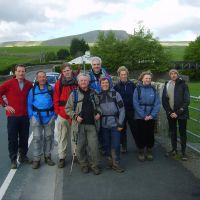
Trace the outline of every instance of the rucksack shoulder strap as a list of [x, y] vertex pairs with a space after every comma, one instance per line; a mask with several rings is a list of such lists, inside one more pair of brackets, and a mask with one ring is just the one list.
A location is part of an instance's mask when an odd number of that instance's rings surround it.
[[75, 112], [78, 101], [78, 93], [77, 89], [75, 89], [71, 92], [73, 92], [74, 104], [74, 108], [73, 108]]

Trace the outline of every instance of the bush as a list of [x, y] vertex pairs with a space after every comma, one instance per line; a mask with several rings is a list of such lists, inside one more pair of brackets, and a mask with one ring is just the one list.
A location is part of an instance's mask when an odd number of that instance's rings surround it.
[[180, 74], [189, 76], [190, 80], [195, 81], [200, 81], [200, 69], [197, 69], [193, 70], [180, 70]]

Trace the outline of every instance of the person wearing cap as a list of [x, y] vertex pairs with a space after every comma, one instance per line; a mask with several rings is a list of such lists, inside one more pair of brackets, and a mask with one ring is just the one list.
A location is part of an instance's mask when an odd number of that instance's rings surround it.
[[114, 87], [115, 90], [120, 93], [121, 97], [122, 97], [125, 109], [125, 118], [124, 125], [123, 134], [121, 134], [121, 144], [122, 146], [121, 151], [122, 153], [126, 153], [127, 151], [127, 136], [126, 129], [127, 131], [126, 123], [128, 122], [131, 132], [134, 138], [134, 122], [133, 124], [134, 118], [133, 99], [133, 95], [135, 88], [135, 84], [131, 81], [128, 78], [129, 73], [128, 69], [124, 66], [120, 66], [117, 71], [119, 79], [119, 80], [115, 86]]
[[[21, 163], [29, 163], [29, 160], [27, 156], [28, 148], [29, 126], [29, 119], [27, 109], [27, 98], [29, 90], [32, 88], [32, 83], [25, 79], [26, 70], [26, 66], [22, 64], [15, 65], [15, 76], [8, 80], [3, 83], [0, 87], [0, 104], [5, 108], [7, 117], [8, 144], [9, 155], [11, 162], [11, 169], [17, 169], [17, 158], [19, 152], [19, 157], [18, 161]], [[2, 96], [5, 96], [7, 100], [3, 99]]]
[[162, 99], [162, 103], [164, 108], [166, 112], [167, 117], [169, 126], [169, 134], [171, 138], [171, 142], [172, 150], [166, 154], [168, 155], [166, 156], [176, 156], [178, 152], [177, 149], [177, 124], [178, 124], [180, 136], [181, 146], [182, 160], [185, 161], [187, 160], [186, 149], [187, 136], [186, 134], [187, 120], [189, 117], [189, 112], [188, 108], [190, 101], [190, 95], [188, 87], [184, 80], [181, 79], [177, 70], [172, 68], [169, 72], [169, 74], [170, 80], [166, 82], [163, 90]]
[[121, 173], [125, 171], [124, 170], [120, 165], [120, 137], [122, 133], [121, 132], [123, 129], [124, 125], [125, 111], [123, 101], [119, 93], [112, 88], [110, 86], [109, 78], [105, 76], [103, 78], [103, 75], [100, 79], [101, 90], [102, 90], [99, 95], [101, 112], [102, 112], [101, 119], [101, 125], [104, 142], [105, 153], [107, 160], [109, 169], [110, 168], [111, 168], [117, 172]]

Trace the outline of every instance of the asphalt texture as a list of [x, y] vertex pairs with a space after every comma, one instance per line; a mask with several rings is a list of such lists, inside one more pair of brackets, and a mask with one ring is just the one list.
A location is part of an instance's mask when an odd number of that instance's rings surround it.
[[[156, 142], [153, 153], [154, 153], [154, 160], [141, 162], [137, 160], [137, 151], [132, 137], [130, 133], [128, 133], [128, 154], [121, 154], [121, 165], [125, 168], [125, 172], [120, 174], [105, 168], [105, 158], [102, 156], [102, 163], [103, 169], [101, 175], [95, 175], [91, 172], [88, 174], [83, 174], [78, 163], [74, 163], [72, 174], [70, 175], [71, 158], [70, 153], [68, 151], [67, 164], [64, 169], [59, 169], [56, 165], [51, 167], [46, 165], [43, 160], [42, 160], [40, 169], [34, 170], [27, 164], [20, 165], [5, 194], [2, 200], [200, 200], [200, 179], [195, 178], [192, 173], [185, 168], [180, 161], [178, 161], [165, 157], [165, 151], [160, 144]], [[2, 107], [0, 109], [0, 125], [1, 129], [0, 134], [0, 186], [1, 186], [10, 170], [10, 160], [8, 159], [6, 121], [5, 113]], [[52, 157], [55, 162], [58, 162], [57, 149], [55, 146]], [[28, 157], [32, 158], [32, 146], [30, 146]]]
[[[125, 172], [120, 174], [108, 169], [104, 167], [101, 175], [94, 175], [92, 172], [88, 174], [83, 174], [80, 170], [79, 164], [75, 164], [71, 175], [69, 175], [69, 168], [70, 163], [68, 163], [68, 167], [63, 171], [63, 184], [62, 199], [79, 200], [119, 200], [166, 200], [170, 199], [173, 200], [200, 200], [200, 180], [195, 178], [193, 174], [183, 167], [181, 163], [175, 160], [165, 157], [165, 151], [160, 144], [156, 143], [154, 149], [154, 161], [146, 161], [142, 162], [137, 160], [137, 153], [133, 139], [129, 136], [128, 154], [121, 154], [121, 164], [126, 170]], [[103, 158], [103, 163], [105, 167], [105, 158]]]

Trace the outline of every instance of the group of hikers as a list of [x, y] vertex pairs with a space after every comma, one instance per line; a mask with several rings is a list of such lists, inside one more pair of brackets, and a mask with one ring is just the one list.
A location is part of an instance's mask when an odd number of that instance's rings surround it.
[[[54, 145], [54, 127], [56, 126], [58, 149], [58, 168], [64, 168], [66, 164], [67, 151], [67, 147], [71, 145], [71, 153], [73, 160], [77, 160], [83, 173], [87, 173], [91, 170], [96, 176], [102, 172], [100, 154], [104, 155], [107, 162], [107, 167], [119, 173], [124, 172], [124, 168], [120, 165], [120, 153], [127, 153], [127, 124], [128, 124], [138, 150], [137, 156], [140, 161], [149, 160], [153, 160], [153, 153], [155, 124], [160, 108], [161, 101], [158, 93], [152, 83], [152, 73], [147, 71], [140, 74], [137, 84], [134, 84], [129, 78], [129, 70], [124, 66], [119, 67], [117, 71], [119, 79], [115, 85], [111, 77], [102, 66], [101, 58], [94, 56], [91, 60], [91, 70], [87, 73], [80, 73], [75, 76], [69, 63], [64, 63], [61, 67], [61, 75], [53, 87], [49, 85], [46, 79], [46, 74], [43, 70], [36, 73], [36, 81], [34, 85], [29, 81], [25, 79], [26, 69], [24, 65], [16, 65], [15, 70], [15, 74], [12, 79], [6, 81], [0, 85], [0, 104], [5, 108], [7, 117], [8, 143], [9, 156], [11, 161], [11, 169], [17, 169], [17, 160], [21, 163], [31, 163], [27, 155], [28, 150], [29, 124], [31, 124], [33, 133], [32, 151], [33, 157], [31, 162], [33, 170], [40, 168], [42, 156], [44, 156], [45, 163], [50, 166], [54, 166], [55, 162], [52, 159], [51, 155]], [[170, 80], [166, 82], [164, 88], [162, 96], [162, 103], [165, 110], [169, 124], [169, 131], [171, 138], [172, 150], [166, 154], [172, 156], [177, 155], [177, 123], [179, 128], [181, 144], [182, 160], [187, 160], [186, 149], [186, 130], [187, 120], [189, 116], [188, 109], [189, 101], [190, 97], [187, 85], [180, 77], [177, 69], [171, 69], [169, 73]]]

